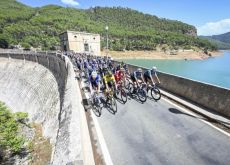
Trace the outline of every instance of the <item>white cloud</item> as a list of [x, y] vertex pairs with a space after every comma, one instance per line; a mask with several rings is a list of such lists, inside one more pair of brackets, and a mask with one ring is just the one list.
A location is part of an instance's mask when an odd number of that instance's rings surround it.
[[230, 19], [224, 19], [222, 20], [221, 20], [217, 22], [211, 22], [207, 23], [204, 25], [197, 28], [198, 35], [213, 35], [222, 34], [228, 32], [230, 32]]
[[76, 6], [80, 5], [79, 4], [77, 1], [73, 0], [61, 0], [61, 2], [67, 5]]

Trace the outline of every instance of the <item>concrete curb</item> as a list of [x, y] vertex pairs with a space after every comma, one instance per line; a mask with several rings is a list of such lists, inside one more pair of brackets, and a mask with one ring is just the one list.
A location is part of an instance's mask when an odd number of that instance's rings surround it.
[[[81, 108], [79, 109], [80, 115], [81, 132], [82, 144], [82, 149], [84, 165], [95, 165], [95, 161], [94, 159], [92, 146], [91, 142], [90, 137], [88, 126], [88, 125], [84, 108], [82, 104], [78, 106]], [[81, 101], [82, 99], [83, 101], [82, 96], [80, 90], [79, 84], [77, 79], [75, 79], [75, 83], [77, 88], [78, 97], [79, 95]]]

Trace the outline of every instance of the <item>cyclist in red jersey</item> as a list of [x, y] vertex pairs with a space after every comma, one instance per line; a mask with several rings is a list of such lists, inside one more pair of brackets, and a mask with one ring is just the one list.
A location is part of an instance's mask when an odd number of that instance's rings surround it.
[[116, 83], [119, 83], [125, 79], [125, 70], [122, 66], [122, 68], [119, 69], [121, 70], [116, 71], [114, 76], [115, 76]]

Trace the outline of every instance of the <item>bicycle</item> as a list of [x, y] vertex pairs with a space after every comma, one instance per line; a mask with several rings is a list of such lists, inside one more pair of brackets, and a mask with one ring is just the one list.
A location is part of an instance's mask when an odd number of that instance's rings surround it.
[[114, 115], [117, 111], [117, 105], [116, 101], [114, 97], [114, 89], [113, 88], [111, 89], [110, 90], [105, 92], [105, 100], [107, 107], [109, 104], [109, 108], [113, 111]]
[[159, 89], [156, 84], [154, 84], [147, 87], [147, 94], [149, 90], [151, 93], [152, 98], [156, 101], [159, 100], [160, 100], [161, 97], [161, 93]]
[[135, 86], [133, 83], [130, 83], [129, 86], [129, 90], [131, 94], [136, 94], [141, 102], [143, 103], [146, 102], [147, 98], [147, 90], [146, 92], [144, 85], [145, 87], [145, 83], [142, 83], [136, 87]]
[[94, 112], [96, 116], [100, 117], [101, 115], [101, 111], [102, 107], [100, 105], [101, 102], [99, 96], [98, 98], [98, 94], [94, 91], [91, 98], [90, 97], [90, 101], [92, 108], [92, 109]]
[[127, 94], [124, 88], [124, 82], [122, 81], [120, 82], [119, 82], [117, 86], [117, 90], [115, 90], [115, 96], [117, 99], [120, 95], [120, 98], [118, 98], [122, 100], [124, 104], [127, 102]]

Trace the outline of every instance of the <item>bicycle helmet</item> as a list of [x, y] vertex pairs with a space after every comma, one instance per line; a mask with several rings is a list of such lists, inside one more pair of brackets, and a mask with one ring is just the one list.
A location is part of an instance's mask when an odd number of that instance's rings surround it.
[[95, 71], [93, 71], [92, 74], [91, 74], [93, 79], [95, 79], [97, 76], [97, 72]]
[[142, 69], [140, 68], [137, 69], [138, 72], [142, 72]]
[[125, 72], [125, 70], [122, 66], [120, 69], [120, 71]]
[[157, 67], [153, 66], [152, 69], [155, 73], [157, 71]]
[[157, 67], [153, 66], [152, 68], [153, 70], [157, 70]]
[[112, 76], [112, 72], [110, 71], [108, 71], [108, 76], [111, 77]]

